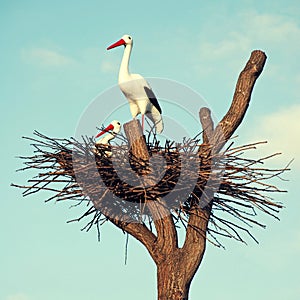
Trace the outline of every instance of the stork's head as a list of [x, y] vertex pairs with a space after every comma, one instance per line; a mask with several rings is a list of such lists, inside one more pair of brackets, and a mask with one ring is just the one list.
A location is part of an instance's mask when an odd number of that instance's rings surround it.
[[111, 122], [111, 124], [114, 128], [113, 127], [113, 132], [117, 134], [118, 133], [120, 132], [121, 128], [121, 123], [119, 121], [115, 120]]
[[119, 121], [115, 120], [111, 122], [106, 128], [96, 135], [96, 139], [97, 138], [106, 133], [107, 132], [111, 131], [116, 134], [118, 134], [119, 133], [121, 129], [121, 125]]
[[128, 45], [133, 45], [133, 40], [131, 36], [129, 35], [123, 35], [121, 39], [107, 48], [107, 50], [109, 50], [116, 47], [123, 45], [125, 46]]

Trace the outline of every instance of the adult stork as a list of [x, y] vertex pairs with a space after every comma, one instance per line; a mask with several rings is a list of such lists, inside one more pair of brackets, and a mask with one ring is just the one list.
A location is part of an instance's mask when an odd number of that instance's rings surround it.
[[109, 144], [111, 140], [115, 138], [115, 136], [119, 133], [121, 129], [121, 125], [119, 121], [115, 120], [114, 120], [104, 129], [95, 136], [95, 138], [97, 138], [101, 136], [106, 133], [108, 133], [107, 134], [96, 142], [96, 145], [105, 145]]
[[129, 62], [132, 49], [133, 45], [133, 41], [132, 37], [128, 35], [124, 35], [121, 39], [107, 48], [107, 50], [123, 45], [124, 45], [124, 52], [119, 72], [118, 81], [119, 86], [121, 90], [129, 102], [130, 110], [133, 118], [136, 118], [137, 115], [141, 113], [142, 115], [142, 127], [144, 130], [144, 116], [146, 115], [153, 123], [155, 127], [157, 133], [161, 133], [163, 129], [163, 122], [161, 114], [162, 112], [161, 108], [149, 84], [141, 75], [137, 74], [131, 74], [129, 71]]

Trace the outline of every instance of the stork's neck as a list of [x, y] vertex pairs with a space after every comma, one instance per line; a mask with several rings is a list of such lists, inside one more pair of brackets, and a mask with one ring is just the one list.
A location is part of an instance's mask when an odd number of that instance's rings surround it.
[[110, 140], [112, 140], [115, 136], [115, 135], [109, 132], [109, 133], [106, 134], [99, 142], [102, 144], [108, 144]]
[[130, 76], [129, 69], [129, 63], [132, 47], [132, 45], [128, 45], [130, 44], [126, 45], [124, 51], [119, 72], [119, 82], [122, 82], [128, 80]]

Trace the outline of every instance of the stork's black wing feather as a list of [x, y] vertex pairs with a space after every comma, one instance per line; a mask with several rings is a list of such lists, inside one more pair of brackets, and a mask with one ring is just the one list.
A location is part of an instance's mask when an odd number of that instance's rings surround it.
[[161, 108], [156, 97], [151, 88], [150, 88], [146, 86], [144, 86], [144, 89], [146, 94], [150, 101], [153, 105], [159, 112], [161, 115], [162, 111]]

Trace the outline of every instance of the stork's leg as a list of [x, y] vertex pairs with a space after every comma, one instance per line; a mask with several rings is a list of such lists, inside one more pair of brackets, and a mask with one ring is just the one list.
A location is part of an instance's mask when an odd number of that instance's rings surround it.
[[146, 115], [142, 114], [142, 132], [144, 132], [144, 122], [145, 116]]

